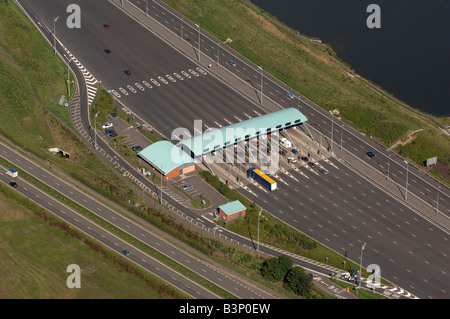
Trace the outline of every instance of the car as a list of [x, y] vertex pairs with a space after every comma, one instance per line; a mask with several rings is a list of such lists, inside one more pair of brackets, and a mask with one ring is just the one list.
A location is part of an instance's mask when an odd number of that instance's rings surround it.
[[111, 51], [109, 49], [105, 49], [104, 52], [109, 55], [111, 54]]
[[309, 158], [305, 156], [303, 156], [302, 155], [301, 160], [308, 162], [309, 160]]
[[288, 92], [286, 92], [286, 94], [290, 99], [294, 99], [295, 97], [292, 93]]
[[294, 149], [293, 149], [290, 151], [294, 154], [298, 154], [298, 150]]
[[370, 157], [375, 157], [375, 155], [372, 151], [368, 151], [370, 152], [367, 152], [367, 155]]
[[111, 113], [111, 115], [114, 119], [118, 118], [118, 115], [115, 113]]
[[16, 182], [11, 182], [8, 184], [14, 188], [18, 188], [16, 187], [18, 186]]
[[122, 250], [121, 253], [126, 256], [130, 256], [131, 252], [130, 254], [130, 251], [126, 250]]
[[318, 278], [317, 274], [313, 273], [309, 273], [309, 274], [312, 279], [313, 280], [317, 280]]
[[105, 133], [109, 135], [110, 134], [116, 133], [116, 131], [114, 130], [105, 130]]
[[118, 136], [119, 135], [115, 132], [113, 133], [108, 134], [109, 136], [113, 138]]
[[236, 67], [237, 64], [236, 63], [234, 60], [229, 60], [229, 64], [235, 67]]
[[108, 24], [104, 24], [103, 27], [106, 29], [110, 29], [110, 26]]
[[279, 154], [282, 156], [286, 155], [286, 151], [285, 150], [281, 150], [280, 149]]
[[133, 146], [131, 149], [133, 150], [131, 151], [138, 152], [142, 151], [142, 147], [140, 146]]
[[104, 129], [107, 129], [114, 126], [113, 123], [109, 122], [102, 125], [103, 130]]
[[193, 185], [189, 184], [183, 186], [183, 191], [185, 191], [193, 188]]
[[124, 73], [129, 76], [131, 76], [131, 71], [127, 70], [124, 70]]
[[316, 167], [315, 166], [315, 163], [314, 163], [310, 161], [309, 160], [308, 165], [312, 168]]
[[325, 175], [329, 173], [328, 172], [326, 169], [322, 168], [318, 170], [320, 171], [320, 172]]
[[296, 163], [297, 161], [298, 160], [293, 157], [289, 157], [287, 159], [289, 164], [290, 163]]

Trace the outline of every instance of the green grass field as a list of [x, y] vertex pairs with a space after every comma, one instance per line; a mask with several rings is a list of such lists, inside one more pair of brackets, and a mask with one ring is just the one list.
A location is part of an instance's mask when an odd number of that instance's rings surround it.
[[[90, 248], [84, 241], [70, 235], [59, 227], [50, 227], [57, 219], [40, 207], [18, 194], [6, 185], [0, 183], [0, 267], [2, 275], [0, 282], [0, 298], [5, 299], [73, 299], [118, 299], [123, 298], [144, 299], [169, 298], [167, 294], [160, 294], [157, 289], [148, 286], [145, 281], [127, 271], [117, 263]], [[78, 264], [81, 269], [81, 289], [67, 288], [66, 281], [70, 274], [66, 270], [69, 264]], [[157, 278], [147, 274], [146, 279], [153, 285], [157, 287], [165, 287], [164, 283]], [[174, 296], [185, 296], [175, 292]], [[170, 287], [167, 291], [173, 291]]]

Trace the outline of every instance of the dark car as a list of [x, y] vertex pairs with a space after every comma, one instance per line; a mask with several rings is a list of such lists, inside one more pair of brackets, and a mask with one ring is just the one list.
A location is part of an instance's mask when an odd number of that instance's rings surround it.
[[18, 186], [16, 182], [10, 182], [9, 185], [15, 188], [17, 188], [17, 186]]
[[329, 173], [328, 172], [326, 169], [322, 168], [318, 170], [320, 171], [320, 172], [325, 175]]
[[105, 49], [104, 52], [109, 55], [111, 54], [111, 51], [109, 49]]
[[375, 157], [375, 154], [373, 152], [369, 151], [368, 153], [367, 151], [367, 155], [370, 157]]
[[118, 134], [114, 132], [115, 133], [108, 134], [109, 136], [113, 138], [118, 136]]
[[310, 161], [309, 163], [308, 161], [308, 165], [312, 168], [316, 166], [315, 165], [314, 163]]
[[293, 149], [290, 151], [294, 154], [298, 154], [298, 150], [294, 149]]
[[112, 134], [117, 132], [114, 130], [105, 130], [105, 132], [107, 135]]
[[302, 155], [301, 160], [308, 162], [309, 161], [308, 157], [303, 156]]
[[133, 146], [131, 149], [133, 150], [131, 151], [138, 152], [142, 151], [142, 147], [140, 146]]
[[111, 113], [111, 115], [114, 119], [119, 117], [118, 116], [116, 113], [115, 113]]
[[131, 71], [127, 70], [124, 70], [124, 73], [129, 76], [131, 76]]
[[110, 26], [108, 24], [104, 24], [103, 27], [106, 29], [110, 29]]
[[129, 256], [131, 254], [130, 251], [126, 250], [122, 250], [122, 254], [126, 256]]

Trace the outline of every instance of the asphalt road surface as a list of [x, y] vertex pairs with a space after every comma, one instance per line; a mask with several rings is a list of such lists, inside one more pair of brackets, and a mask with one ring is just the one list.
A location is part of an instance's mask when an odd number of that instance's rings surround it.
[[[263, 113], [264, 111], [237, 92], [225, 86], [209, 73], [205, 76], [202, 72], [173, 82], [166, 76], [198, 70], [195, 62], [180, 54], [128, 17], [106, 2], [93, 2], [81, 1], [83, 21], [82, 29], [72, 30], [64, 27], [64, 19], [56, 23], [58, 39], [109, 89], [127, 88], [128, 95], [124, 95], [119, 99], [131, 109], [166, 135], [170, 135], [173, 129], [179, 127], [192, 127], [194, 119], [201, 119], [206, 127], [224, 126]], [[385, 170], [389, 162], [389, 175], [397, 179], [400, 185], [406, 174], [403, 161], [396, 156], [389, 157], [380, 154], [388, 153], [384, 148], [347, 127], [343, 130], [327, 113], [294, 92], [296, 99], [290, 100], [286, 98], [285, 87], [265, 73], [264, 94], [285, 107], [296, 105], [308, 117], [309, 128], [323, 132], [325, 138], [333, 137], [334, 143], [339, 143], [378, 170]], [[407, 289], [417, 290], [417, 296], [432, 297], [449, 294], [447, 273], [443, 269], [440, 257], [446, 261], [448, 254], [436, 248], [437, 264], [424, 271], [431, 276], [426, 279], [413, 275], [409, 263], [398, 260], [404, 268], [411, 270], [411, 275], [406, 274], [404, 281]], [[446, 215], [449, 211], [448, 189], [442, 186], [438, 191], [436, 182], [410, 165], [408, 165], [408, 191], [422, 197], [434, 207], [439, 197], [439, 210]], [[57, 1], [43, 0], [38, 3], [33, 1], [22, 1], [44, 24], [51, 28], [53, 24], [53, 18], [57, 16], [66, 17], [65, 10], [70, 1]], [[354, 215], [347, 217], [347, 223], [342, 224], [344, 231], [350, 232], [361, 217]], [[340, 186], [339, 182], [328, 184], [321, 184], [318, 188], [327, 187], [323, 194]], [[297, 205], [295, 196], [287, 196], [284, 200], [288, 208]], [[433, 243], [443, 239], [441, 235], [431, 231], [428, 236]], [[378, 252], [391, 250], [394, 239], [390, 238]], [[244, 58], [238, 57], [236, 67], [226, 66], [233, 71], [248, 64], [240, 62]], [[146, 87], [143, 81], [153, 83], [151, 79], [159, 80], [160, 86]], [[376, 161], [364, 154], [369, 150], [376, 150]], [[444, 284], [433, 285], [429, 281], [431, 277], [440, 279]], [[255, 77], [255, 69], [240, 70], [235, 73], [250, 72], [248, 76]], [[251, 80], [257, 93], [259, 82]], [[124, 74], [125, 68], [132, 71], [131, 77]], [[275, 196], [272, 200], [281, 205], [285, 205]], [[112, 55], [106, 55], [103, 49], [111, 49]], [[327, 210], [333, 209], [334, 204], [327, 203]], [[367, 219], [360, 223], [370, 223], [370, 217], [366, 215]], [[418, 255], [415, 251], [416, 246], [411, 248], [412, 255]], [[104, 23], [110, 24], [110, 29], [103, 28]], [[166, 79], [168, 85], [159, 79], [160, 76]], [[194, 36], [190, 40], [195, 48]], [[144, 91], [138, 88], [137, 83], [143, 87]], [[222, 62], [227, 63], [227, 55]], [[416, 242], [424, 238], [417, 237]], [[389, 228], [395, 228], [394, 223]], [[380, 245], [384, 242], [378, 239]], [[175, 20], [174, 25], [179, 25]]]

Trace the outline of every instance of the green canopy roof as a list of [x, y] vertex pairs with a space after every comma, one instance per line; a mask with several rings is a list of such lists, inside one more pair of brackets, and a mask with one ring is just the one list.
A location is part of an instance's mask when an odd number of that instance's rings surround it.
[[166, 175], [173, 170], [182, 165], [195, 162], [194, 159], [189, 156], [182, 150], [169, 141], [160, 141], [150, 145], [138, 153], [139, 158], [140, 157], [150, 164], [160, 172], [164, 175]]
[[230, 145], [233, 145], [257, 137], [257, 136], [292, 127], [297, 126], [307, 121], [307, 119], [301, 112], [294, 108], [288, 108], [240, 122], [221, 128], [211, 130], [207, 130], [204, 134], [196, 136], [192, 138], [181, 141], [178, 145], [188, 153], [192, 153], [193, 158], [208, 154], [216, 150], [222, 149]]

